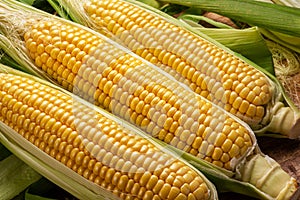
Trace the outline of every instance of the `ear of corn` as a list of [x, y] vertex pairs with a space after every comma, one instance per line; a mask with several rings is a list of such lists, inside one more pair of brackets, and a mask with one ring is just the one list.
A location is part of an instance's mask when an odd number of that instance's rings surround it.
[[[25, 7], [18, 7], [18, 15], [24, 16], [21, 22], [16, 20], [13, 25], [10, 20], [4, 21], [6, 16], [8, 20], [15, 15], [13, 8], [5, 8], [9, 5], [9, 0], [7, 5], [0, 6], [6, 10], [1, 16], [5, 25], [2, 29], [4, 33], [10, 30], [15, 30], [21, 25], [24, 29], [17, 33], [18, 38], [15, 31], [7, 35], [19, 49], [24, 49], [23, 53], [18, 53], [28, 63], [32, 62], [26, 55], [31, 56], [35, 65], [52, 77], [57, 83], [92, 103], [100, 106], [125, 119], [154, 137], [182, 151], [187, 152], [189, 156], [196, 157], [190, 163], [198, 163], [199, 158], [210, 163], [216, 168], [222, 168], [233, 174], [239, 174], [240, 165], [244, 164], [250, 154], [256, 154], [257, 146], [255, 136], [249, 127], [243, 122], [202, 97], [197, 95], [182, 85], [172, 79], [158, 68], [142, 60], [124, 48], [101, 35], [85, 27], [51, 16], [35, 13], [33, 8], [29, 8], [31, 16], [29, 20], [24, 20], [28, 14]], [[267, 187], [263, 191], [255, 184], [255, 180], [251, 180], [250, 185], [258, 190], [259, 194], [269, 195]], [[295, 190], [296, 186], [292, 184], [291, 191]], [[12, 6], [17, 8], [15, 1]], [[24, 67], [31, 67], [25, 63]], [[282, 170], [282, 174], [287, 174]]]
[[[91, 0], [85, 1], [77, 0], [73, 1], [65, 0], [59, 0], [62, 6], [72, 14], [73, 20], [86, 25], [113, 39], [132, 50], [136, 54], [153, 63], [171, 75], [179, 81], [187, 85], [195, 92], [206, 98], [245, 121], [255, 130], [258, 135], [270, 131], [281, 134], [285, 137], [293, 138], [297, 138], [299, 131], [299, 112], [293, 108], [287, 108], [284, 112], [288, 111], [291, 118], [283, 116], [281, 112], [276, 113], [273, 109], [274, 104], [284, 105], [280, 102], [281, 95], [278, 91], [279, 86], [275, 84], [263, 73], [255, 68], [255, 64], [242, 59], [229, 50], [223, 47], [202, 34], [195, 35], [187, 26], [156, 10], [138, 2], [129, 0], [107, 0], [103, 1]], [[286, 127], [282, 125], [288, 122], [293, 121], [292, 126]], [[277, 117], [283, 122], [278, 124]]]
[[[271, 86], [262, 74], [257, 71], [246, 64], [208, 42], [171, 23], [156, 15], [152, 14], [144, 9], [122, 0], [116, 1], [112, 0], [100, 1], [95, 0], [82, 3], [86, 13], [101, 29], [104, 28], [110, 34], [117, 38], [125, 45], [140, 56], [159, 66], [182, 82], [186, 83], [196, 92], [217, 104], [219, 104], [227, 110], [232, 112], [251, 124], [257, 124], [261, 122], [265, 112], [264, 107], [270, 100], [272, 95], [270, 90]], [[259, 92], [253, 92], [256, 87]], [[253, 82], [257, 80], [257, 84]]]
[[[45, 156], [50, 157], [45, 162], [53, 158], [79, 175], [114, 194], [109, 196], [118, 196], [122, 199], [174, 199], [179, 198], [188, 199], [216, 199], [213, 188], [202, 175], [184, 162], [175, 158], [164, 152], [147, 140], [122, 127], [115, 121], [78, 102], [70, 96], [28, 78], [5, 73], [1, 73], [0, 90], [1, 123], [17, 132], [18, 136], [11, 135], [6, 137], [12, 138], [22, 137], [24, 143], [31, 143], [37, 151], [43, 151]], [[56, 163], [53, 161], [47, 164]]]

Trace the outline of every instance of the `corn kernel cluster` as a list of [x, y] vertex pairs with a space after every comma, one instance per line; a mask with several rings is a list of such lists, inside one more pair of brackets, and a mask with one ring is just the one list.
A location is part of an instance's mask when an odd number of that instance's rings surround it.
[[116, 122], [75, 101], [70, 97], [56, 90], [24, 77], [0, 73], [0, 120], [15, 130], [26, 139], [46, 153], [87, 179], [112, 192], [123, 199], [209, 199], [209, 189], [201, 177], [193, 170], [182, 162], [163, 152], [147, 140], [138, 136], [121, 126]]
[[230, 117], [224, 112], [209, 102], [182, 87], [177, 83], [158, 72], [148, 65], [125, 51], [86, 30], [64, 23], [45, 20], [35, 23], [24, 35], [25, 44], [36, 65], [46, 72], [65, 88], [97, 105], [109, 110], [113, 113], [131, 122], [153, 136], [165, 142], [226, 169], [233, 169], [232, 160], [242, 157], [253, 145], [249, 131], [242, 125]]
[[200, 38], [180, 27], [170, 23], [164, 19], [140, 7], [122, 0], [91, 0], [84, 3], [84, 7], [87, 14], [91, 19], [95, 23], [99, 26], [103, 33], [103, 28], [107, 31], [107, 35], [126, 46], [138, 55], [158, 66], [173, 76], [178, 80], [186, 84], [194, 91], [222, 107], [226, 110], [236, 115], [251, 125], [255, 125], [260, 122], [265, 115], [265, 105], [272, 99], [272, 94], [270, 84], [264, 75], [253, 67], [209, 42]]

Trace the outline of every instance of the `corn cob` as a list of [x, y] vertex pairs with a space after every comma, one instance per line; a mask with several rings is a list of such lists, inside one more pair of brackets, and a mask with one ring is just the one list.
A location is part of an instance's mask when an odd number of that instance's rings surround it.
[[24, 34], [24, 46], [35, 63], [35, 65], [45, 72], [65, 88], [77, 95], [82, 97], [92, 103], [102, 107], [134, 124], [154, 137], [216, 165], [233, 171], [239, 160], [244, 158], [253, 148], [255, 141], [253, 133], [222, 110], [200, 96], [195, 95], [192, 91], [186, 90], [176, 82], [159, 73], [151, 67], [127, 52], [115, 46], [96, 35], [70, 24], [45, 19], [26, 24], [27, 28]]
[[[27, 69], [34, 69], [40, 73], [41, 78], [50, 76], [58, 83], [74, 93], [102, 107], [134, 124], [151, 135], [177, 148], [187, 152], [196, 159], [190, 163], [198, 163], [202, 159], [212, 163], [215, 168], [223, 167], [221, 174], [225, 171], [239, 179], [244, 178], [238, 176], [240, 167], [246, 163], [248, 155], [258, 153], [256, 140], [254, 134], [246, 124], [204, 98], [187, 89], [181, 84], [172, 79], [158, 68], [142, 60], [107, 38], [85, 27], [42, 13], [30, 8], [5, 0], [7, 4], [13, 8], [0, 4], [0, 8], [4, 8], [4, 13], [0, 13], [2, 20], [2, 32], [11, 39], [6, 42], [14, 45], [18, 48], [5, 48], [7, 53], [16, 52], [21, 59], [20, 63]], [[282, 194], [292, 193], [297, 187], [293, 178], [280, 184], [279, 189], [269, 195], [268, 186], [260, 192], [260, 178], [256, 174], [259, 166], [251, 165], [243, 167], [247, 173], [254, 169], [253, 176], [249, 180], [250, 184], [241, 187], [256, 187], [250, 191], [258, 192], [263, 199], [272, 199]], [[279, 173], [275, 173], [275, 177], [288, 175], [281, 168]], [[274, 172], [272, 167], [263, 172], [271, 176]], [[17, 14], [22, 16], [22, 20], [9, 20]], [[33, 56], [33, 61], [27, 56]], [[228, 181], [228, 177], [223, 180]], [[22, 27], [21, 31], [18, 27]]]
[[115, 37], [134, 52], [145, 59], [159, 66], [180, 81], [188, 85], [192, 90], [217, 104], [246, 121], [250, 124], [254, 125], [261, 122], [265, 114], [265, 105], [269, 102], [272, 97], [271, 85], [264, 75], [246, 63], [221, 49], [180, 27], [176, 26], [157, 16], [135, 5], [122, 0], [106, 0], [102, 1], [92, 0], [83, 4], [87, 15], [101, 28], [104, 28]]
[[24, 77], [4, 73], [0, 73], [0, 120], [12, 128], [29, 141], [43, 151], [80, 175], [106, 189], [123, 199], [210, 199], [210, 189], [199, 174], [181, 161], [163, 152], [147, 140], [133, 133], [121, 126], [115, 121], [104, 116], [90, 108], [73, 100], [73, 98], [54, 89]]
[[[273, 120], [270, 113], [274, 113], [271, 108], [274, 107], [274, 99], [278, 98], [277, 89], [267, 76], [254, 67], [233, 54], [219, 47], [213, 43], [192, 33], [188, 30], [157, 14], [141, 7], [138, 3], [127, 0], [80, 0], [74, 1], [64, 0], [60, 0], [61, 4], [68, 8], [74, 9], [74, 15], [83, 18], [78, 21], [102, 33], [127, 47], [135, 53], [145, 59], [158, 66], [179, 81], [187, 85], [190, 89], [213, 102], [248, 123], [258, 133]], [[292, 130], [291, 126], [284, 129], [269, 127], [268, 131], [282, 134], [291, 138], [297, 137], [298, 130]], [[294, 116], [293, 123], [298, 124], [297, 120], [299, 116]], [[272, 125], [278, 123], [276, 120]]]

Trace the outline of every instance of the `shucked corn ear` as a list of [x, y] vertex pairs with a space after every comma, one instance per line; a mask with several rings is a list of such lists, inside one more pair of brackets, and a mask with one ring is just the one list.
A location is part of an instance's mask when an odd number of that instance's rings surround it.
[[[70, 13], [74, 20], [90, 27], [115, 40], [128, 48], [138, 55], [158, 66], [181, 82], [185, 84], [195, 92], [208, 99], [248, 123], [253, 129], [259, 133], [269, 131], [282, 134], [291, 138], [295, 138], [299, 136], [299, 114], [288, 108], [282, 108], [283, 104], [278, 99], [280, 96], [275, 85], [267, 76], [245, 61], [221, 47], [206, 39], [193, 33], [187, 29], [179, 22], [150, 8], [135, 1], [125, 0], [58, 0], [66, 9]], [[276, 111], [281, 115], [287, 115], [286, 120], [281, 116], [281, 122], [277, 120]]]
[[116, 120], [111, 119], [76, 101], [70, 96], [50, 87], [25, 77], [0, 72], [0, 121], [13, 129], [25, 139], [47, 154], [82, 176], [123, 199], [212, 199], [216, 198], [211, 186], [207, 185], [205, 178], [185, 163], [162, 151], [146, 139], [121, 126]]
[[[11, 15], [4, 11], [8, 21], [7, 25], [4, 18], [1, 23], [6, 26], [6, 30], [10, 31], [18, 27], [22, 27], [20, 34], [21, 40], [17, 39], [21, 49], [34, 61], [34, 67], [51, 77], [55, 82], [77, 95], [96, 105], [104, 108], [137, 126], [152, 136], [225, 169], [234, 170], [237, 164], [253, 151], [256, 141], [255, 137], [250, 128], [204, 98], [186, 89], [177, 82], [158, 72], [156, 68], [140, 59], [130, 52], [114, 43], [103, 36], [86, 28], [65, 21], [33, 14], [29, 18], [24, 16], [18, 25], [11, 23]], [[18, 15], [22, 15], [21, 11], [17, 11]], [[10, 33], [11, 37], [17, 33]], [[8, 27], [17, 25], [15, 28]]]
[[[16, 51], [22, 60], [24, 67], [41, 72], [40, 76], [52, 77], [56, 82], [72, 92], [120, 116], [151, 135], [175, 147], [210, 163], [224, 169], [238, 178], [240, 167], [244, 165], [248, 155], [257, 153], [257, 146], [254, 134], [246, 124], [202, 97], [189, 90], [163, 72], [159, 73], [160, 69], [146, 62], [107, 38], [85, 27], [46, 14], [29, 7], [19, 6], [16, 2], [4, 1], [8, 4], [0, 4], [1, 17], [2, 31], [18, 49], [12, 48], [4, 48], [8, 53]], [[264, 194], [271, 199], [281, 196], [283, 190], [284, 194], [293, 193], [296, 187], [295, 179], [291, 179], [280, 184], [279, 189], [274, 192], [268, 193], [269, 187], [263, 189]], [[259, 186], [259, 177], [255, 176], [248, 183]], [[21, 20], [10, 21], [17, 14]], [[269, 168], [265, 171], [272, 176], [273, 170]], [[245, 167], [250, 172], [253, 166]], [[280, 169], [280, 174], [289, 175]], [[33, 62], [26, 55], [32, 56]], [[8, 39], [2, 36], [3, 41]], [[22, 27], [21, 31], [18, 27]]]

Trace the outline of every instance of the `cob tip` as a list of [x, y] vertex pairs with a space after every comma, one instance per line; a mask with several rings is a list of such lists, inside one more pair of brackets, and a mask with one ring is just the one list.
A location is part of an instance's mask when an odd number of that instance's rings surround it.
[[290, 199], [295, 195], [299, 188], [297, 181], [294, 177], [289, 176], [289, 174], [281, 168], [281, 166], [272, 158], [266, 155], [258, 154], [247, 157], [247, 162], [245, 162], [239, 169], [240, 177], [243, 181], [251, 183], [264, 192], [270, 196], [266, 199], [285, 200]]
[[276, 102], [274, 106], [272, 108], [269, 114], [271, 115], [271, 121], [269, 125], [265, 127], [265, 131], [268, 131], [274, 133], [280, 133], [284, 135], [286, 137], [290, 139], [300, 139], [300, 113], [294, 109], [290, 107], [286, 107], [282, 102]]

